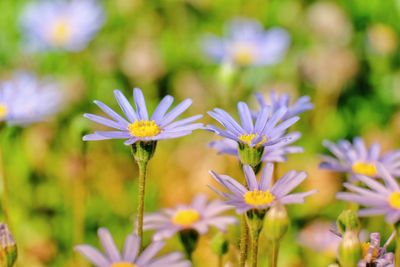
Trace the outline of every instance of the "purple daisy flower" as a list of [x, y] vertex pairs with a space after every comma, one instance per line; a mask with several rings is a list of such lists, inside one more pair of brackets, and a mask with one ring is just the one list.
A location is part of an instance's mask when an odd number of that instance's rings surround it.
[[381, 245], [381, 239], [379, 233], [375, 232], [370, 234], [370, 241], [362, 244], [362, 249], [363, 253], [362, 258], [358, 264], [358, 267], [376, 266], [377, 267], [394, 267], [394, 257], [393, 253], [387, 252], [386, 249], [395, 236], [395, 232], [394, 231], [386, 242], [382, 248]]
[[217, 108], [207, 113], [225, 127], [225, 131], [213, 125], [208, 125], [206, 128], [221, 136], [252, 147], [263, 147], [281, 144], [290, 140], [287, 136], [283, 136], [284, 131], [293, 124], [298, 121], [299, 117], [293, 117], [283, 121], [283, 118], [286, 113], [287, 109], [284, 107], [273, 113], [270, 107], [262, 108], [255, 118], [255, 123], [253, 123], [253, 119], [249, 108], [247, 104], [243, 102], [238, 102], [238, 110], [242, 126], [240, 125], [224, 110]]
[[48, 80], [40, 80], [31, 73], [23, 72], [19, 72], [14, 75], [12, 79], [4, 82], [0, 83], [0, 121], [5, 121], [12, 125], [27, 125], [36, 122], [45, 120], [51, 115], [59, 111], [61, 107], [61, 103], [63, 96], [62, 91], [58, 89], [56, 84]]
[[160, 240], [169, 238], [181, 231], [191, 229], [195, 230], [200, 234], [205, 234], [212, 225], [221, 231], [225, 231], [228, 226], [237, 222], [236, 218], [230, 216], [222, 215], [222, 213], [232, 208], [231, 207], [218, 200], [208, 201], [206, 195], [197, 195], [190, 205], [180, 205], [175, 208], [166, 209], [156, 213], [145, 215], [144, 220], [144, 230], [156, 230], [156, 232], [153, 236], [153, 240]]
[[261, 93], [256, 93], [256, 98], [261, 108], [269, 106], [272, 107], [272, 112], [276, 112], [283, 107], [287, 108], [287, 112], [282, 119], [284, 120], [292, 117], [314, 108], [314, 105], [310, 101], [310, 96], [303, 96], [299, 98], [296, 102], [291, 105], [290, 102], [290, 98], [289, 94], [283, 94], [279, 95], [274, 91], [270, 91], [270, 104], [267, 104], [264, 97]]
[[104, 13], [102, 8], [96, 0], [74, 0], [68, 1], [64, 0], [56, 1], [48, 1], [45, 0], [28, 4], [22, 14], [21, 21], [22, 27], [26, 40], [26, 44], [30, 50], [63, 49], [69, 51], [79, 51], [85, 48], [88, 43], [103, 24], [104, 20]]
[[400, 219], [400, 187], [397, 182], [382, 165], [378, 164], [377, 167], [379, 176], [384, 180], [384, 185], [380, 183], [375, 179], [361, 175], [357, 176], [357, 179], [365, 184], [369, 189], [357, 186], [350, 183], [344, 183], [343, 186], [353, 192], [340, 192], [336, 194], [337, 198], [342, 200], [359, 203], [361, 205], [367, 207], [358, 211], [360, 216], [366, 216], [385, 215], [385, 218], [388, 223], [397, 223]]
[[84, 136], [83, 140], [88, 141], [112, 139], [127, 139], [124, 144], [129, 145], [139, 141], [155, 141], [164, 139], [168, 139], [180, 137], [190, 134], [193, 130], [201, 128], [203, 125], [200, 123], [191, 123], [202, 117], [202, 115], [193, 116], [182, 120], [174, 121], [177, 117], [185, 111], [192, 103], [191, 99], [187, 99], [167, 113], [173, 102], [173, 96], [165, 96], [155, 110], [150, 118], [149, 116], [143, 94], [140, 89], [136, 88], [133, 91], [136, 112], [124, 95], [119, 90], [115, 90], [114, 93], [118, 103], [126, 118], [123, 117], [102, 102], [98, 101], [93, 102], [108, 115], [111, 119], [92, 114], [84, 114], [85, 117], [95, 122], [115, 129], [115, 131], [96, 131], [95, 133]]
[[[262, 162], [283, 162], [287, 161], [287, 154], [300, 153], [304, 151], [302, 147], [298, 146], [291, 146], [291, 144], [297, 141], [302, 135], [298, 132], [294, 132], [287, 135], [286, 137], [288, 141], [286, 142], [281, 142], [274, 145], [268, 147], [268, 149], [264, 150], [262, 158]], [[224, 154], [231, 155], [235, 156], [239, 158], [238, 149], [238, 144], [237, 142], [227, 138], [216, 141], [210, 143], [210, 146], [218, 151], [218, 154]]]
[[267, 31], [265, 31], [260, 23], [256, 21], [247, 19], [235, 19], [228, 24], [225, 38], [219, 38], [215, 36], [209, 36], [203, 40], [203, 45], [205, 53], [216, 62], [221, 63], [225, 63], [226, 62], [241, 66], [264, 66], [276, 64], [282, 59], [286, 52], [290, 43], [290, 37], [286, 30], [279, 28], [273, 28]]
[[323, 161], [320, 165], [320, 168], [326, 169], [338, 172], [350, 173], [353, 180], [358, 175], [363, 175], [376, 178], [378, 176], [377, 167], [377, 163], [381, 164], [386, 168], [388, 172], [394, 176], [400, 176], [400, 150], [391, 151], [385, 154], [381, 155], [380, 150], [380, 145], [375, 143], [368, 150], [362, 138], [357, 137], [353, 139], [353, 144], [346, 140], [341, 140], [336, 144], [329, 141], [324, 141], [323, 145], [329, 149], [335, 157], [325, 155], [322, 157]]
[[272, 186], [272, 179], [274, 168], [273, 163], [268, 163], [262, 173], [260, 181], [258, 181], [252, 168], [244, 164], [243, 169], [248, 187], [242, 185], [234, 179], [226, 175], [219, 175], [212, 171], [209, 172], [216, 181], [230, 191], [228, 194], [211, 187], [213, 190], [225, 199], [227, 204], [235, 207], [238, 214], [240, 214], [253, 209], [260, 210], [264, 210], [272, 206], [277, 201], [283, 204], [304, 203], [304, 198], [315, 193], [316, 190], [300, 193], [288, 194], [307, 178], [307, 174], [304, 172], [291, 171], [287, 173], [282, 177], [278, 179], [276, 183]]
[[139, 237], [134, 234], [128, 235], [125, 242], [124, 248], [122, 253], [120, 253], [109, 231], [105, 228], [100, 228], [98, 231], [98, 236], [105, 251], [105, 255], [95, 248], [89, 245], [79, 245], [74, 248], [97, 267], [187, 267], [191, 266], [190, 262], [184, 259], [183, 254], [177, 252], [168, 254], [157, 258], [155, 258], [156, 254], [161, 250], [164, 245], [164, 242], [152, 242], [143, 252], [139, 253], [140, 247], [140, 242]]

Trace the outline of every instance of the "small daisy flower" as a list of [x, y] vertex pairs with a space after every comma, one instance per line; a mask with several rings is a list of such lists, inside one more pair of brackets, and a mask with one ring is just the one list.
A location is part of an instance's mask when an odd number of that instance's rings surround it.
[[284, 204], [304, 203], [304, 198], [315, 193], [317, 190], [312, 190], [307, 192], [290, 194], [288, 194], [307, 178], [306, 172], [301, 172], [291, 171], [287, 173], [282, 177], [278, 179], [276, 183], [272, 186], [272, 179], [274, 168], [272, 163], [268, 163], [262, 172], [261, 179], [258, 181], [252, 168], [244, 164], [243, 169], [248, 187], [242, 185], [234, 179], [226, 175], [219, 175], [214, 172], [210, 171], [211, 176], [221, 185], [227, 189], [230, 193], [225, 193], [211, 187], [214, 191], [224, 198], [226, 203], [236, 208], [237, 213], [241, 214], [251, 210], [265, 210], [272, 206], [277, 201]]
[[394, 257], [393, 253], [387, 252], [386, 249], [389, 244], [395, 237], [395, 233], [392, 234], [384, 245], [385, 246], [381, 247], [381, 239], [379, 233], [375, 232], [370, 234], [370, 241], [362, 244], [362, 258], [358, 264], [358, 267], [376, 266], [379, 267], [394, 267]]
[[265, 101], [264, 96], [260, 93], [256, 93], [256, 98], [261, 108], [269, 106], [272, 107], [272, 112], [276, 112], [283, 107], [287, 108], [287, 112], [282, 119], [284, 120], [300, 114], [306, 111], [314, 108], [314, 105], [310, 101], [310, 96], [303, 96], [298, 99], [295, 103], [291, 104], [290, 98], [289, 94], [282, 94], [280, 95], [274, 91], [271, 91], [269, 96], [270, 100], [269, 104]]
[[118, 90], [114, 91], [115, 96], [118, 103], [126, 118], [123, 117], [102, 102], [98, 101], [93, 102], [111, 118], [107, 118], [92, 114], [84, 114], [85, 117], [95, 122], [114, 129], [113, 131], [96, 131], [95, 133], [84, 136], [83, 140], [88, 141], [112, 139], [127, 139], [124, 144], [129, 145], [139, 141], [155, 141], [164, 139], [168, 139], [180, 137], [190, 134], [193, 130], [201, 128], [203, 125], [200, 123], [191, 123], [202, 117], [202, 115], [193, 116], [182, 120], [173, 121], [180, 115], [193, 103], [190, 99], [186, 99], [167, 113], [173, 102], [173, 96], [165, 96], [155, 110], [150, 118], [149, 116], [143, 94], [140, 89], [135, 88], [133, 92], [136, 111], [132, 106], [124, 95]]
[[156, 213], [145, 215], [144, 220], [144, 230], [156, 230], [156, 233], [152, 236], [154, 241], [169, 238], [181, 231], [191, 229], [196, 231], [200, 234], [204, 234], [208, 232], [209, 228], [213, 226], [221, 231], [225, 231], [230, 224], [236, 223], [236, 218], [230, 216], [222, 215], [222, 213], [232, 208], [231, 207], [218, 200], [208, 201], [206, 196], [202, 195], [197, 195], [190, 205], [180, 205], [175, 208], [166, 209]]
[[70, 51], [79, 51], [85, 48], [90, 41], [103, 24], [104, 20], [104, 13], [102, 8], [96, 0], [68, 0], [53, 1], [44, 0], [28, 4], [22, 14], [21, 21], [23, 32], [25, 36], [27, 45], [29, 49], [35, 50], [58, 49]]
[[[297, 141], [302, 135], [298, 132], [294, 132], [287, 135], [286, 137], [288, 141], [286, 142], [281, 142], [274, 145], [268, 147], [268, 149], [264, 150], [262, 158], [262, 162], [283, 162], [287, 161], [287, 154], [300, 153], [304, 151], [302, 147], [298, 146], [291, 146], [291, 144]], [[209, 146], [218, 151], [218, 154], [224, 154], [231, 155], [235, 156], [239, 158], [238, 149], [238, 144], [236, 141], [226, 138], [211, 142]]]
[[20, 125], [24, 126], [35, 122], [42, 121], [60, 110], [63, 96], [62, 91], [58, 89], [56, 84], [48, 80], [40, 80], [32, 74], [25, 72], [17, 72], [11, 80], [5, 81], [0, 83], [0, 121], [4, 121], [11, 125]]
[[217, 108], [207, 113], [225, 127], [225, 131], [213, 125], [208, 125], [207, 128], [208, 129], [223, 137], [230, 139], [242, 144], [247, 145], [250, 147], [262, 147], [276, 145], [283, 142], [287, 142], [288, 140], [287, 136], [282, 136], [282, 133], [289, 127], [298, 121], [299, 117], [293, 117], [286, 120], [282, 120], [284, 115], [286, 114], [287, 109], [283, 107], [276, 112], [274, 112], [268, 107], [263, 108], [257, 115], [254, 122], [249, 108], [247, 104], [243, 102], [238, 102], [238, 110], [241, 122], [241, 125], [234, 120], [226, 111]]
[[156, 258], [156, 254], [163, 248], [165, 242], [152, 242], [144, 251], [140, 253], [140, 244], [139, 239], [134, 233], [127, 236], [124, 247], [123, 252], [120, 253], [109, 231], [105, 228], [100, 228], [98, 231], [98, 235], [105, 252], [104, 254], [95, 248], [89, 245], [79, 245], [74, 248], [97, 267], [188, 267], [192, 265], [186, 260], [185, 261], [182, 253], [172, 253]]
[[358, 211], [360, 216], [368, 216], [385, 215], [385, 218], [388, 223], [397, 223], [400, 219], [400, 187], [397, 182], [382, 165], [377, 165], [378, 175], [384, 180], [384, 185], [380, 183], [375, 179], [361, 175], [357, 176], [357, 179], [366, 185], [369, 189], [362, 187], [356, 186], [350, 183], [344, 183], [343, 186], [352, 192], [341, 192], [337, 193], [337, 198], [346, 201], [359, 203], [361, 205], [367, 207]]
[[324, 146], [328, 148], [335, 157], [323, 155], [323, 162], [320, 164], [320, 168], [326, 169], [338, 172], [350, 173], [353, 179], [358, 175], [363, 175], [376, 178], [378, 176], [377, 167], [377, 163], [381, 164], [386, 168], [388, 172], [394, 176], [400, 176], [400, 150], [391, 151], [385, 154], [381, 154], [380, 149], [380, 145], [375, 143], [369, 148], [367, 148], [362, 138], [358, 137], [353, 139], [353, 144], [346, 140], [341, 140], [336, 144], [329, 141], [324, 141]]
[[214, 36], [210, 36], [204, 39], [203, 42], [204, 51], [210, 58], [219, 63], [231, 63], [240, 66], [266, 66], [275, 64], [281, 61], [287, 50], [290, 43], [290, 36], [286, 31], [280, 28], [273, 28], [267, 31], [264, 31], [262, 25], [257, 21], [246, 19], [236, 19], [231, 21], [227, 27], [225, 38], [219, 38]]

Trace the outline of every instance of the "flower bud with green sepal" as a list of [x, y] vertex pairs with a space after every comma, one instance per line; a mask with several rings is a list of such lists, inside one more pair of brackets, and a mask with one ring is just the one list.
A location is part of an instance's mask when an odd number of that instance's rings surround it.
[[268, 240], [275, 242], [279, 242], [286, 233], [288, 229], [290, 221], [285, 207], [280, 202], [276, 202], [270, 209], [267, 213], [264, 220], [264, 227], [263, 225], [265, 235]]

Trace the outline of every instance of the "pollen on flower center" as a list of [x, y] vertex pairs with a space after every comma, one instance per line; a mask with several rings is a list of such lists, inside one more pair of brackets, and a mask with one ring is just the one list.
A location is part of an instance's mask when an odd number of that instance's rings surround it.
[[198, 211], [194, 209], [186, 209], [184, 210], [180, 210], [176, 212], [172, 219], [172, 222], [173, 224], [185, 227], [189, 227], [199, 220], [200, 219], [200, 215]]
[[152, 137], [158, 135], [161, 131], [161, 130], [154, 120], [151, 121], [147, 120], [139, 120], [129, 124], [128, 129], [131, 135], [137, 137], [143, 138], [144, 137]]
[[354, 173], [368, 176], [373, 177], [377, 175], [377, 169], [374, 163], [360, 161], [356, 161], [352, 166], [352, 170]]
[[8, 110], [6, 106], [2, 104], [0, 104], [0, 119], [4, 119], [7, 115], [8, 114]]
[[59, 20], [55, 22], [52, 28], [51, 33], [51, 39], [54, 44], [63, 44], [69, 40], [71, 36], [71, 28], [67, 20], [63, 19], [59, 19]]
[[[366, 243], [362, 243], [362, 258], [366, 258], [368, 254], [370, 246], [370, 242], [364, 242]], [[377, 259], [379, 253], [379, 249], [375, 247], [374, 247], [372, 251], [371, 260], [373, 261]]]
[[394, 192], [390, 194], [388, 198], [388, 202], [391, 207], [395, 209], [400, 209], [400, 192], [398, 191], [396, 192]]
[[[243, 142], [249, 145], [250, 145], [253, 139], [259, 136], [256, 134], [245, 134], [240, 136], [239, 135], [239, 139]], [[260, 146], [261, 145], [267, 141], [267, 137], [265, 136], [264, 135], [262, 139], [258, 144], [257, 142], [256, 146]]]
[[238, 45], [234, 47], [233, 54], [234, 52], [233, 56], [234, 62], [240, 65], [248, 65], [252, 63], [255, 59], [254, 51], [253, 50], [251, 46], [242, 44], [243, 45]]
[[257, 207], [257, 206], [261, 206], [269, 204], [273, 201], [274, 201], [275, 197], [270, 191], [266, 190], [266, 191], [255, 190], [253, 191], [249, 191], [244, 194], [244, 200], [246, 204]]
[[117, 263], [112, 263], [111, 267], [138, 267], [135, 264], [127, 262], [115, 262]]

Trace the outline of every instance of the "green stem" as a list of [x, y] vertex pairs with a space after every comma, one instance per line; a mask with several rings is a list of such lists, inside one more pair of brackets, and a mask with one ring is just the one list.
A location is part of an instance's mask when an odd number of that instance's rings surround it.
[[8, 209], [9, 205], [9, 191], [8, 182], [7, 178], [5, 174], [3, 156], [3, 151], [1, 147], [0, 148], [0, 165], [1, 163], [0, 170], [1, 180], [3, 192], [2, 193], [2, 208], [4, 219], [10, 230], [12, 231], [12, 227], [10, 221]]
[[240, 238], [240, 256], [239, 265], [240, 267], [244, 267], [246, 263], [248, 250], [248, 235], [249, 229], [247, 225], [246, 219], [246, 215], [244, 213], [241, 217], [241, 221]]
[[145, 193], [145, 187], [146, 179], [147, 167], [148, 161], [138, 161], [139, 173], [139, 184], [138, 205], [137, 211], [138, 215], [138, 228], [137, 228], [139, 239], [140, 237], [140, 248], [142, 248], [143, 240], [143, 221], [144, 213]]
[[258, 252], [259, 238], [260, 232], [257, 228], [257, 230], [252, 231], [251, 238], [251, 267], [257, 267], [258, 257]]
[[395, 224], [396, 234], [396, 240], [395, 257], [395, 267], [400, 267], [400, 224], [396, 225]]
[[270, 252], [269, 261], [269, 266], [272, 267], [277, 267], [278, 261], [279, 249], [280, 245], [279, 241], [273, 241], [271, 242], [270, 243], [270, 249], [269, 254]]
[[218, 263], [217, 261], [217, 266], [219, 267], [223, 267], [223, 255], [219, 255], [217, 259]]

